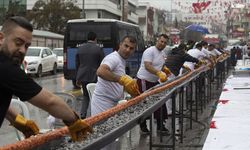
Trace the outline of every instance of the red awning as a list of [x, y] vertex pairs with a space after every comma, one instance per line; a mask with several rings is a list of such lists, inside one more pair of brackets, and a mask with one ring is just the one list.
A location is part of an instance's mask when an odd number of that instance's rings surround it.
[[205, 41], [210, 44], [220, 43], [219, 42], [221, 41], [217, 38], [206, 38], [205, 36], [204, 41]]

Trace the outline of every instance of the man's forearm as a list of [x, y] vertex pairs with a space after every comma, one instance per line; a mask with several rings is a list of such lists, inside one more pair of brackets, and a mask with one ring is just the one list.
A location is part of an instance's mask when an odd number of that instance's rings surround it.
[[97, 76], [98, 76], [105, 80], [113, 82], [118, 82], [120, 77], [120, 76], [117, 75], [112, 72], [111, 72], [110, 68], [106, 65], [102, 65], [98, 68], [97, 72]]
[[15, 110], [10, 107], [9, 108], [6, 114], [5, 118], [11, 123], [13, 123], [14, 122], [16, 117], [18, 114]]
[[157, 70], [153, 67], [151, 63], [147, 62], [144, 62], [145, 68], [147, 71], [153, 74], [155, 74], [160, 70]]
[[[53, 101], [51, 104], [44, 108], [44, 110], [48, 112], [53, 116], [69, 122], [73, 122], [77, 119], [72, 109], [58, 97], [56, 96], [54, 96]], [[64, 111], [61, 111], [62, 110]]]
[[64, 101], [64, 100], [57, 96], [44, 89], [42, 89], [42, 91], [37, 95], [28, 101], [32, 104], [46, 111], [52, 115], [53, 116], [57, 118], [71, 122], [76, 120], [76, 117], [73, 111]]

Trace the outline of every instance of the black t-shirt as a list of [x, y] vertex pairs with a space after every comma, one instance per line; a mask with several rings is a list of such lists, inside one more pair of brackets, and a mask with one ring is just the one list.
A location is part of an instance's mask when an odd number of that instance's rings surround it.
[[4, 54], [0, 53], [0, 128], [10, 104], [13, 95], [19, 97], [21, 101], [25, 101], [30, 99], [39, 93], [42, 89], [42, 87], [40, 86], [29, 77], [26, 74], [20, 67], [19, 65], [13, 63], [11, 59], [4, 55]]
[[165, 64], [175, 76], [178, 76], [179, 74], [179, 72], [185, 61], [198, 63], [199, 61], [199, 60], [186, 53], [185, 51], [177, 48], [178, 49], [173, 49], [169, 55], [167, 57]]

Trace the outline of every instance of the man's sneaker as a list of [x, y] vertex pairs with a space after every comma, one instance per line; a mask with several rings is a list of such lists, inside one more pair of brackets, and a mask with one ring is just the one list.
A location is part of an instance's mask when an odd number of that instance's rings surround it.
[[147, 127], [141, 127], [141, 133], [144, 134], [149, 134], [150, 132]]
[[157, 132], [162, 133], [168, 135], [170, 134], [169, 130], [163, 126], [162, 129], [158, 128], [157, 127]]

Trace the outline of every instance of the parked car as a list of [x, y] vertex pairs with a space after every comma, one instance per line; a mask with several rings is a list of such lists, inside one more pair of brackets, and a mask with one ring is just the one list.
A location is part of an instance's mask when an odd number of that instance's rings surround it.
[[26, 54], [25, 59], [25, 60], [27, 63], [27, 74], [34, 74], [38, 77], [42, 77], [42, 73], [50, 71], [52, 74], [56, 74], [57, 70], [57, 59], [56, 54], [54, 54], [50, 48], [46, 47], [29, 47]]
[[63, 48], [54, 48], [53, 51], [57, 56], [57, 68], [58, 70], [62, 70], [63, 68]]

